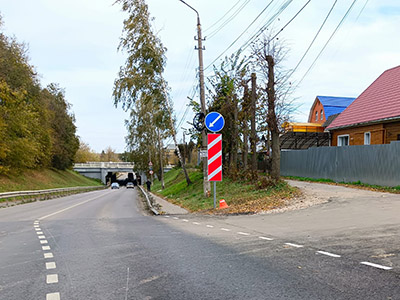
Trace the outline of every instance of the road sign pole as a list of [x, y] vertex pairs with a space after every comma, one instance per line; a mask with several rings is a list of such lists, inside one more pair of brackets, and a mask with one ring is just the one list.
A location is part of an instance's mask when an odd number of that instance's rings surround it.
[[216, 181], [214, 181], [214, 209], [216, 209]]

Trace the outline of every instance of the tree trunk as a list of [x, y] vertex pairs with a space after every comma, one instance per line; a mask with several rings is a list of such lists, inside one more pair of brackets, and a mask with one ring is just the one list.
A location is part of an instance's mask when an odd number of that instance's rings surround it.
[[164, 156], [163, 152], [163, 148], [162, 139], [161, 141], [159, 130], [157, 130], [158, 144], [159, 148], [160, 162], [160, 179], [162, 187], [162, 189], [165, 189], [164, 176], [164, 165], [163, 160]]
[[249, 151], [248, 142], [248, 127], [247, 122], [245, 119], [243, 122], [243, 164], [245, 171], [248, 167], [248, 149]]
[[268, 83], [267, 87], [268, 103], [268, 115], [267, 117], [269, 130], [271, 131], [271, 135], [272, 139], [271, 144], [272, 151], [271, 160], [271, 177], [277, 182], [280, 178], [280, 153], [279, 136], [279, 132], [278, 123], [275, 111], [275, 103], [276, 97], [275, 92], [274, 69], [274, 60], [272, 56], [268, 55], [267, 57], [268, 69]]
[[233, 100], [233, 106], [234, 112], [233, 110], [234, 122], [234, 132], [232, 150], [233, 148], [233, 170], [235, 170], [236, 171], [238, 163], [238, 145], [239, 135], [238, 112], [238, 102], [236, 98], [236, 96], [234, 96], [232, 100]]
[[255, 118], [256, 114], [256, 100], [257, 96], [256, 89], [256, 74], [252, 72], [251, 77], [252, 90], [251, 99], [251, 134], [250, 139], [251, 143], [252, 159], [252, 171], [255, 172], [257, 171], [257, 159], [256, 138], [257, 140], [256, 133], [256, 122]]

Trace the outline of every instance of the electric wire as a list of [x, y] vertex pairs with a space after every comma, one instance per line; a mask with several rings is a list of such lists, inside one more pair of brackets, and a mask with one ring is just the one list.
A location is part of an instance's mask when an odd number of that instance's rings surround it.
[[205, 33], [209, 30], [211, 29], [217, 24], [221, 21], [236, 7], [242, 0], [239, 0], [220, 18], [210, 26], [204, 30]]
[[351, 11], [357, 1], [358, 0], [353, 0], [352, 4], [351, 5], [331, 35], [311, 65], [303, 76], [298, 83], [296, 87], [298, 87], [308, 74], [315, 65], [317, 61], [320, 57], [333, 37], [339, 29]]
[[326, 23], [334, 8], [337, 3], [337, 0], [335, 0], [333, 4], [323, 22], [307, 49], [297, 64], [294, 69], [290, 72], [289, 77], [293, 75], [293, 73], [295, 73], [297, 69], [304, 59], [313, 45], [315, 41], [319, 35], [321, 31]]
[[[274, 1], [275, 0], [272, 0], [256, 17], [250, 24], [227, 48], [217, 57], [205, 68], [203, 69], [206, 70], [211, 66], [223, 55], [242, 37], [246, 32], [268, 8]], [[289, 0], [290, 2], [293, 0]]]
[[212, 32], [209, 34], [208, 39], [211, 39], [213, 37], [228, 24], [234, 19], [237, 17], [237, 16], [251, 0], [247, 0], [239, 9], [235, 11], [235, 12], [232, 16], [216, 29]]

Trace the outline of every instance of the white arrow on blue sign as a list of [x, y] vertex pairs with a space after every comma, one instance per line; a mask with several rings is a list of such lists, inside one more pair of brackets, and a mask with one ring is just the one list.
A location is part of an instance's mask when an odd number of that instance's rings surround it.
[[224, 121], [225, 122], [223, 117], [220, 113], [216, 112], [212, 112], [208, 113], [205, 119], [205, 125], [207, 129], [213, 132], [217, 132], [223, 129], [224, 125]]

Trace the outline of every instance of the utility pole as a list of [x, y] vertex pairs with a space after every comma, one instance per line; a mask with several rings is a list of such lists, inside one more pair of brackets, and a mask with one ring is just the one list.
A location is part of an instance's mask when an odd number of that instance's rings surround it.
[[251, 134], [250, 136], [251, 140], [252, 162], [252, 171], [256, 172], [257, 170], [257, 159], [256, 138], [257, 140], [256, 131], [256, 124], [255, 120], [256, 112], [256, 100], [257, 96], [256, 87], [256, 74], [252, 72], [251, 77], [251, 89], [252, 87], [251, 96]]
[[[197, 13], [197, 36], [198, 46], [194, 49], [198, 50], [199, 64], [199, 69], [200, 91], [200, 97], [201, 111], [205, 116], [206, 112], [205, 95], [204, 79], [204, 75], [203, 56], [202, 35], [200, 19], [198, 11], [184, 1], [182, 0], [178, 0], [183, 3]], [[211, 189], [210, 184], [208, 180], [208, 172], [207, 174], [208, 162], [207, 157], [203, 157], [203, 177], [204, 175], [203, 188], [204, 196], [208, 197], [211, 193]], [[202, 132], [202, 149], [204, 152], [207, 148], [207, 135], [205, 129]]]

